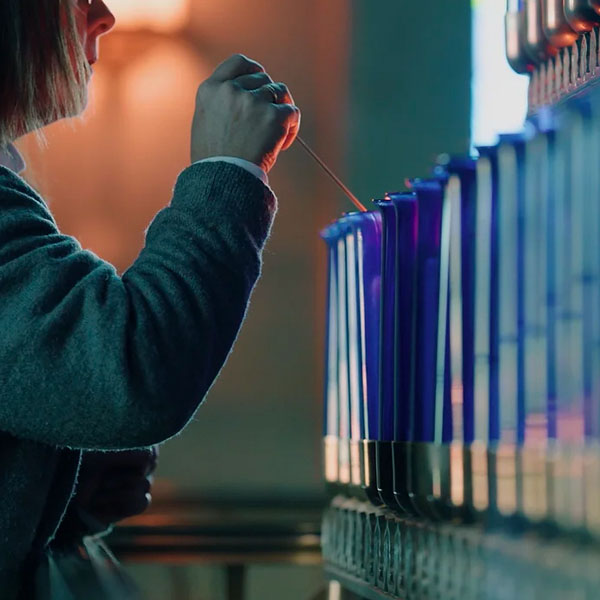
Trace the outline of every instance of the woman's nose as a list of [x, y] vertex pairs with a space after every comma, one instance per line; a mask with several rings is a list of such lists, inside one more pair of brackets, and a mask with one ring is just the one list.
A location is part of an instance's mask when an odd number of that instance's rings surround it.
[[106, 33], [114, 27], [116, 20], [114, 15], [103, 1], [104, 0], [97, 0], [92, 2], [88, 15], [88, 35], [94, 35], [97, 37]]

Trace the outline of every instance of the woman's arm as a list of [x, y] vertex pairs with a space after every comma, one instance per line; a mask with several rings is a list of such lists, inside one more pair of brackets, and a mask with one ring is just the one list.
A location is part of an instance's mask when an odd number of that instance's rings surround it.
[[119, 449], [150, 446], [177, 434], [189, 421], [226, 360], [246, 312], [249, 297], [260, 272], [262, 247], [268, 237], [277, 202], [268, 187], [240, 167], [219, 162], [194, 164], [179, 174], [170, 205], [156, 215], [147, 231], [145, 245], [136, 261], [120, 278], [112, 265], [81, 247], [75, 238], [61, 234], [43, 201], [29, 186], [7, 169], [0, 168], [0, 429], [13, 435], [53, 445], [80, 448]]

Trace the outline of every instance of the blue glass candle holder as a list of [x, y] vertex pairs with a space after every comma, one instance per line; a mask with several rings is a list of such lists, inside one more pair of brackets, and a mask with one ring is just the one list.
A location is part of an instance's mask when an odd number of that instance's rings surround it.
[[340, 308], [338, 277], [338, 241], [340, 237], [340, 230], [337, 224], [333, 223], [321, 232], [321, 236], [326, 244], [328, 257], [326, 320], [325, 364], [324, 405], [324, 468], [326, 484], [337, 487], [340, 483], [339, 473], [340, 461], [339, 451], [340, 441], [340, 391], [339, 368], [340, 354], [338, 328], [340, 323], [338, 315]]
[[[399, 505], [394, 490], [393, 442], [403, 429], [408, 429], [411, 400], [411, 368], [412, 364], [414, 283], [417, 222], [416, 197], [412, 194], [396, 194], [376, 203], [382, 215], [382, 236], [383, 244], [381, 320], [379, 408], [380, 414], [377, 454], [377, 484], [381, 500], [393, 510], [398, 510]], [[404, 511], [407, 507], [400, 506]]]
[[[416, 328], [414, 359], [414, 409], [412, 415], [412, 439], [406, 444], [396, 444], [396, 462], [406, 464], [408, 473], [408, 493], [413, 513], [436, 519], [449, 517], [448, 500], [450, 496], [449, 463], [449, 443], [451, 435], [451, 419], [449, 385], [447, 318], [448, 300], [449, 216], [444, 196], [443, 182], [439, 179], [413, 180], [410, 187], [417, 196], [418, 216], [418, 231], [415, 322]], [[404, 484], [404, 478], [396, 479], [396, 489]]]

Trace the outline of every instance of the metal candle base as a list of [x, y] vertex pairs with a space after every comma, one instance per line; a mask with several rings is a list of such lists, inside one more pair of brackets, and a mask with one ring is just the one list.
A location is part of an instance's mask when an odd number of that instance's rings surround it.
[[412, 469], [411, 456], [411, 451], [412, 443], [408, 442], [392, 442], [393, 464], [394, 474], [393, 491], [397, 506], [397, 511], [406, 515], [414, 514], [414, 509], [411, 502], [410, 491], [410, 481]]
[[396, 500], [394, 496], [393, 458], [392, 447], [392, 442], [382, 441], [376, 442], [376, 460], [377, 486], [378, 492], [382, 502], [392, 510], [396, 507]]
[[411, 455], [412, 471], [410, 497], [416, 514], [436, 520], [446, 520], [454, 517], [455, 512], [450, 503], [451, 495], [450, 468], [450, 445], [441, 445], [426, 443], [412, 443]]
[[371, 503], [375, 505], [381, 505], [382, 501], [377, 486], [377, 442], [373, 440], [362, 440], [363, 447], [364, 463], [365, 465], [363, 486], [365, 495], [366, 495]]

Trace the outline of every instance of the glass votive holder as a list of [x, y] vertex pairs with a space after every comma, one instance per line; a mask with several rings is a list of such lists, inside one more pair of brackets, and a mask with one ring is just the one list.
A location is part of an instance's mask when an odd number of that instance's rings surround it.
[[383, 531], [385, 526], [383, 517], [380, 513], [376, 515], [375, 521], [373, 541], [374, 567], [374, 579], [369, 583], [381, 589], [383, 588], [384, 577], [383, 573], [384, 567], [383, 544]]
[[391, 567], [394, 573], [395, 587], [391, 592], [402, 598], [406, 596], [404, 565], [405, 533], [406, 523], [405, 519], [400, 518], [395, 521], [392, 548], [392, 563]]
[[395, 537], [397, 529], [397, 519], [392, 515], [390, 515], [386, 523], [386, 531], [384, 535], [384, 551], [387, 557], [388, 562], [384, 590], [391, 594], [395, 594], [396, 590], [396, 574]]
[[374, 542], [376, 516], [373, 510], [368, 510], [366, 513], [364, 523], [365, 527], [364, 534], [363, 562], [364, 566], [365, 581], [374, 586], [376, 576], [375, 569], [376, 559], [375, 561]]
[[365, 580], [365, 529], [366, 511], [363, 505], [355, 512], [354, 537], [354, 543], [353, 547], [354, 555], [353, 561], [354, 565], [354, 574], [360, 579]]

